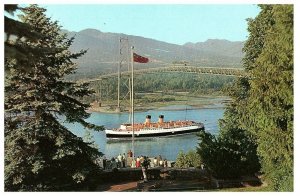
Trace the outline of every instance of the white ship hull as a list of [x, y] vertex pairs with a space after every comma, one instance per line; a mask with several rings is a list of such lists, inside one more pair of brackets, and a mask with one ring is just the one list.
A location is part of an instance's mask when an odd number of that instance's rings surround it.
[[[197, 132], [201, 131], [199, 130], [204, 130], [204, 125], [201, 123], [195, 123], [194, 125], [178, 127], [168, 128], [145, 128], [134, 131], [134, 137], [137, 138], [156, 137], [167, 136], [178, 135], [187, 134]], [[106, 136], [107, 138], [112, 139], [127, 138], [131, 138], [133, 134], [131, 130], [118, 129], [116, 130], [105, 130]]]

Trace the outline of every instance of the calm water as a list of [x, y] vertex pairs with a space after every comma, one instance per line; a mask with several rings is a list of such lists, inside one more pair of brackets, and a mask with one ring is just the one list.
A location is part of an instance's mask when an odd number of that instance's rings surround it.
[[[166, 121], [173, 120], [193, 120], [199, 122], [203, 122], [205, 126], [205, 130], [216, 135], [218, 132], [218, 119], [222, 118], [223, 116], [224, 109], [220, 108], [193, 109], [189, 106], [170, 106], [144, 112], [135, 112], [135, 122], [144, 122], [146, 115], [152, 115], [152, 122], [157, 121], [160, 114], [164, 115]], [[144, 155], [150, 156], [152, 157], [160, 155], [169, 160], [175, 160], [179, 151], [181, 150], [185, 152], [191, 149], [195, 149], [198, 144], [197, 136], [194, 134], [166, 137], [138, 140], [135, 141], [135, 156]], [[116, 156], [120, 153], [127, 153], [130, 148], [131, 150], [131, 141], [107, 140], [104, 132], [94, 132], [94, 138], [96, 143], [99, 147], [100, 151], [104, 153], [107, 158], [110, 158]], [[114, 114], [104, 113], [92, 113], [88, 121], [98, 125], [103, 125], [107, 128], [117, 128], [122, 123], [129, 122], [129, 117], [127, 113]], [[67, 127], [71, 129], [73, 133], [81, 137], [84, 135], [85, 131], [79, 124], [68, 124]], [[191, 109], [186, 111], [185, 108]]]

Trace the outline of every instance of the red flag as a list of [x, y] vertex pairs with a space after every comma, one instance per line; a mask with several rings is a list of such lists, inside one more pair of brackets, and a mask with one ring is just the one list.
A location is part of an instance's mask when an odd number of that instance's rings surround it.
[[148, 63], [149, 61], [149, 59], [145, 57], [139, 55], [135, 53], [133, 53], [133, 56], [134, 62], [143, 63]]

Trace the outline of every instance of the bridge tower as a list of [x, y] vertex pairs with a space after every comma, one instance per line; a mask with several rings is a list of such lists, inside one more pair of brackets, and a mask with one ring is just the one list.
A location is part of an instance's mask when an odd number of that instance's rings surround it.
[[[122, 70], [126, 70], [126, 66], [127, 66], [127, 70], [130, 71], [130, 50], [128, 37], [120, 37], [119, 42], [119, 54], [118, 73], [117, 92], [117, 103], [116, 112], [121, 112], [120, 100], [121, 98], [121, 88], [120, 90], [121, 84], [121, 74]], [[128, 90], [127, 94], [122, 98], [125, 99], [129, 94], [130, 103], [131, 101], [131, 87], [130, 89], [131, 84], [130, 77], [127, 77], [129, 78], [125, 81], [125, 85], [128, 89]]]

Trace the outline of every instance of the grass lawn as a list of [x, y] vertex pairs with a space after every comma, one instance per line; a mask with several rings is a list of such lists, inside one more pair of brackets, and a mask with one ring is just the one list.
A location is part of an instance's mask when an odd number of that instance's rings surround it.
[[233, 188], [225, 188], [221, 189], [211, 190], [209, 191], [224, 192], [266, 192], [270, 191], [267, 186], [251, 186], [247, 187]]

